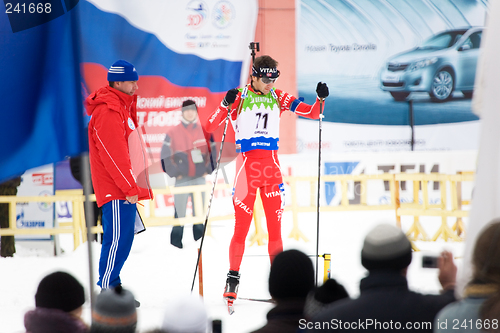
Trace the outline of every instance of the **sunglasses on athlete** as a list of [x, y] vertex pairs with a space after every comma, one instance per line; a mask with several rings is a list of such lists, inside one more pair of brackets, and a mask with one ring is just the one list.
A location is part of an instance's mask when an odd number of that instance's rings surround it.
[[264, 84], [268, 84], [276, 82], [276, 80], [279, 78], [277, 78], [261, 77], [261, 79]]

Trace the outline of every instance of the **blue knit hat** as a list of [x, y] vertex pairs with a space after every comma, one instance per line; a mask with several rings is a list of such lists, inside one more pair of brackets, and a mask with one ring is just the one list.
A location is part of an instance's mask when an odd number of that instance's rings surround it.
[[124, 60], [118, 60], [110, 67], [108, 71], [107, 80], [110, 82], [137, 81], [139, 79], [138, 75], [134, 66], [128, 62]]

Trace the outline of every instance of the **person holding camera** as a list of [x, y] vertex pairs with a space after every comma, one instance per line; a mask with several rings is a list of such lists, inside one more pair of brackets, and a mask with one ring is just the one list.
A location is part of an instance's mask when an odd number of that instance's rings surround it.
[[265, 55], [256, 58], [252, 67], [251, 83], [242, 88], [229, 90], [220, 105], [208, 119], [206, 127], [208, 132], [213, 132], [224, 123], [228, 114], [235, 133], [236, 149], [238, 154], [236, 162], [236, 174], [233, 190], [233, 202], [235, 213], [235, 227], [229, 250], [229, 259], [230, 265], [223, 296], [228, 300], [236, 299], [240, 276], [239, 271], [245, 247], [245, 241], [253, 216], [253, 210], [257, 188], [259, 190], [265, 212], [269, 238], [268, 251], [271, 261], [283, 248], [281, 236], [281, 220], [284, 204], [284, 187], [278, 157], [279, 128], [280, 118], [283, 112], [290, 111], [300, 116], [313, 119], [318, 119], [320, 115], [320, 102], [329, 95], [327, 84], [319, 82], [317, 86], [317, 98], [313, 105], [306, 104], [289, 93], [275, 88], [274, 85], [280, 74], [277, 68], [278, 62], [269, 56]]
[[[161, 162], [163, 171], [171, 177], [175, 178], [175, 187], [180, 187], [198, 185], [203, 185], [206, 183], [205, 176], [213, 171], [215, 158], [212, 157], [212, 152], [215, 153], [215, 145], [211, 135], [205, 132], [199, 122], [197, 106], [193, 100], [185, 100], [182, 105], [182, 115], [181, 122], [169, 130], [165, 137], [161, 152]], [[195, 216], [193, 193], [182, 193], [174, 195], [175, 218], [182, 218], [186, 216], [186, 210], [189, 196], [193, 205], [193, 216]], [[182, 241], [184, 226], [173, 226], [171, 233], [171, 244], [179, 248], [183, 248]], [[195, 242], [202, 237], [204, 227], [203, 223], [193, 224], [193, 235]]]
[[[457, 269], [450, 252], [444, 250], [438, 260], [438, 278], [443, 289], [440, 295], [425, 295], [409, 290], [406, 276], [408, 267], [412, 260], [412, 245], [401, 229], [391, 224], [384, 223], [377, 226], [369, 232], [365, 238], [361, 254], [361, 263], [369, 272], [368, 276], [362, 279], [360, 283], [360, 296], [356, 299], [346, 299], [336, 302], [313, 318], [312, 322], [363, 323], [364, 327], [360, 327], [356, 324], [343, 331], [356, 331], [363, 330], [368, 332], [385, 330], [394, 331], [401, 329], [422, 332], [432, 332], [432, 323], [437, 313], [444, 307], [455, 300], [454, 292], [455, 288]], [[328, 331], [337, 331], [332, 324]]]
[[436, 317], [434, 324], [434, 332], [438, 333], [455, 332], [498, 332], [500, 324], [500, 218], [495, 218], [486, 226], [482, 230], [476, 239], [472, 256], [472, 277], [466, 286], [463, 292], [463, 299], [448, 305], [440, 311]]

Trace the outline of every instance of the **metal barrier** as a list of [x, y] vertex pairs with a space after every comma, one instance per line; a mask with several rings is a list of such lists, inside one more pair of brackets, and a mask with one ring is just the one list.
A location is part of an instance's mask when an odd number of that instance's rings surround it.
[[[0, 203], [9, 203], [9, 228], [4, 228], [0, 229], [0, 236], [17, 235], [53, 235], [65, 233], [73, 233], [74, 248], [76, 249], [82, 242], [86, 242], [86, 231], [83, 207], [84, 197], [81, 190], [62, 193], [57, 193], [53, 196], [0, 196]], [[56, 227], [52, 228], [17, 228], [16, 222], [16, 204], [19, 202], [63, 202], [63, 201], [72, 202], [73, 206], [73, 222], [56, 222]], [[93, 195], [91, 197], [95, 202], [95, 196]]]
[[[430, 240], [419, 221], [419, 216], [434, 216], [441, 217], [441, 227], [431, 240], [436, 241], [440, 236], [445, 240], [461, 241], [464, 230], [462, 218], [468, 216], [468, 212], [461, 207], [471, 203], [462, 199], [462, 182], [474, 180], [474, 172], [464, 172], [456, 175], [434, 174], [390, 174], [386, 173], [377, 175], [322, 175], [322, 182], [340, 182], [341, 196], [339, 205], [322, 205], [319, 212], [340, 211], [381, 210], [395, 210], [397, 223], [401, 228], [401, 216], [409, 215], [414, 216], [414, 221], [407, 234], [411, 240]], [[38, 197], [0, 196], [0, 203], [10, 203], [10, 228], [0, 229], [0, 235], [29, 235], [73, 233], [74, 249], [86, 240], [86, 230], [83, 207], [84, 197], [81, 190], [58, 190], [54, 196]], [[202, 194], [209, 195], [211, 188], [211, 184], [181, 187], [172, 187], [154, 190], [155, 200], [162, 194], [193, 193], [193, 207], [198, 214], [177, 219], [172, 216], [156, 216], [156, 201], [146, 202], [145, 206], [137, 205], [146, 227], [170, 225], [178, 225], [204, 223], [208, 201], [203, 204]], [[38, 228], [20, 229], [11, 221], [16, 221], [16, 203], [29, 201], [40, 202], [71, 202], [73, 209], [73, 221], [56, 223], [55, 228]], [[285, 211], [292, 211], [293, 227], [288, 238], [309, 241], [299, 228], [299, 212], [316, 212], [317, 177], [298, 177], [288, 176], [283, 179], [291, 188], [291, 205], [285, 207]], [[389, 183], [390, 202], [386, 204], [374, 205], [367, 204], [369, 183], [378, 181]], [[257, 194], [254, 210], [255, 233], [250, 236], [250, 244], [264, 245], [268, 237], [262, 228], [262, 219], [264, 213], [260, 196]], [[413, 182], [413, 203], [400, 203], [400, 186], [402, 181]], [[299, 182], [309, 183], [310, 194], [308, 205], [300, 205], [297, 199]], [[428, 193], [429, 182], [439, 182], [441, 196], [439, 204], [430, 204]], [[351, 203], [349, 199], [349, 184], [354, 187], [359, 196], [359, 203]], [[209, 221], [234, 219], [234, 213], [226, 215], [211, 215]], [[231, 189], [230, 184], [216, 184], [216, 191]], [[452, 229], [447, 223], [448, 216], [458, 218]], [[92, 234], [102, 232], [102, 226], [91, 227]], [[449, 184], [451, 209], [447, 208], [448, 200], [447, 184]], [[207, 236], [211, 235], [210, 222], [207, 228]], [[95, 196], [91, 195], [90, 200], [95, 201]], [[420, 203], [420, 190], [423, 195]]]
[[[390, 174], [382, 174], [378, 175], [326, 175], [321, 177], [323, 182], [331, 182], [340, 181], [341, 185], [341, 198], [340, 205], [336, 206], [321, 206], [319, 212], [356, 210], [390, 210], [395, 209], [395, 202], [394, 175]], [[290, 176], [284, 178], [284, 182], [288, 183], [291, 189], [292, 204], [285, 207], [285, 211], [292, 211], [293, 219], [293, 227], [289, 237], [297, 240], [302, 239], [307, 242], [308, 240], [300, 230], [298, 224], [298, 213], [303, 212], [317, 212], [316, 204], [317, 200], [317, 177], [296, 177]], [[391, 200], [391, 204], [379, 205], [368, 205], [367, 201], [368, 181], [388, 181], [390, 186]], [[298, 182], [305, 182], [309, 182], [310, 194], [310, 202], [308, 206], [302, 206], [298, 204], [297, 191]], [[348, 196], [348, 182], [359, 182], [360, 204], [350, 204]]]
[[[397, 222], [400, 227], [401, 216], [406, 215], [414, 216], [414, 221], [407, 233], [411, 240], [423, 239], [424, 240], [429, 240], [428, 236], [418, 220], [420, 216], [432, 216], [441, 217], [441, 224], [438, 230], [432, 238], [432, 241], [436, 241], [440, 237], [446, 241], [449, 239], [456, 241], [464, 240], [459, 236], [464, 233], [464, 228], [462, 218], [468, 216], [468, 211], [462, 210], [462, 206], [471, 202], [462, 200], [462, 183], [466, 181], [474, 182], [474, 174], [471, 172], [461, 172], [455, 175], [437, 174], [395, 174], [395, 180], [396, 188], [398, 188], [401, 181], [413, 181], [413, 202], [401, 204], [399, 200], [397, 201], [396, 214]], [[428, 192], [429, 182], [439, 182], [441, 195], [439, 204], [430, 204]], [[448, 217], [454, 217], [458, 219], [452, 229], [448, 225]], [[449, 183], [451, 207], [448, 209], [448, 202], [447, 198], [448, 188]], [[419, 191], [422, 191], [422, 201], [419, 200]]]
[[[460, 172], [456, 175], [436, 174], [425, 174], [421, 173], [411, 174], [404, 173], [400, 174], [358, 175], [327, 175], [320, 177], [324, 182], [341, 181], [341, 195], [340, 206], [320, 206], [320, 212], [334, 211], [395, 210], [397, 225], [401, 228], [401, 216], [408, 215], [414, 216], [414, 222], [406, 234], [411, 241], [420, 239], [430, 240], [419, 221], [419, 216], [436, 216], [441, 217], [441, 226], [432, 239], [434, 242], [441, 236], [444, 240], [463, 241], [461, 236], [464, 232], [464, 228], [462, 218], [468, 216], [468, 211], [462, 209], [462, 205], [470, 205], [470, 201], [462, 200], [462, 183], [467, 181], [474, 182], [474, 172]], [[307, 238], [301, 231], [298, 224], [298, 212], [316, 212], [317, 177], [284, 177], [284, 181], [288, 183], [291, 188], [292, 204], [285, 207], [285, 211], [293, 211], [293, 228], [288, 238], [301, 239], [307, 242]], [[368, 187], [368, 181], [383, 181], [389, 183], [390, 199], [389, 204], [373, 205], [367, 205]], [[262, 230], [260, 220], [263, 213], [262, 204], [257, 200], [253, 216], [257, 218], [255, 234], [251, 236], [251, 243], [263, 244], [268, 235]], [[297, 183], [302, 181], [309, 182], [310, 192], [310, 202], [308, 206], [299, 206], [297, 198]], [[403, 181], [413, 181], [413, 203], [401, 203], [400, 192], [400, 186]], [[429, 182], [440, 182], [440, 204], [430, 204], [428, 190]], [[360, 199], [358, 204], [350, 203], [348, 190], [349, 182], [354, 186], [358, 183]], [[447, 223], [448, 216], [457, 218], [456, 222], [451, 229]], [[447, 188], [448, 182], [450, 186], [451, 209], [447, 208], [448, 199]], [[420, 191], [422, 192], [422, 203], [418, 202]], [[412, 246], [416, 249], [412, 241]]]
[[[42, 197], [38, 196], [0, 196], [0, 203], [9, 203], [10, 207], [9, 228], [0, 229], [0, 236], [7, 235], [53, 235], [65, 233], [69, 233], [73, 234], [74, 250], [82, 243], [86, 242], [87, 237], [83, 205], [85, 199], [82, 190], [57, 190], [54, 196], [46, 196]], [[16, 220], [16, 204], [22, 202], [31, 202], [71, 202], [73, 211], [73, 222], [63, 222], [55, 221], [56, 228], [17, 228], [16, 223], [11, 223]], [[206, 216], [206, 210], [207, 206], [202, 203], [202, 193], [210, 193], [211, 185], [198, 185], [196, 186], [174, 187], [163, 189], [154, 190], [155, 195], [162, 194], [168, 194], [193, 193], [193, 205], [196, 212], [202, 212], [193, 217], [189, 216], [182, 218], [174, 218], [174, 216], [160, 217], [155, 215], [156, 197], [152, 202], [148, 202], [143, 207], [141, 203], [137, 206], [146, 226], [147, 227], [167, 225], [178, 225], [204, 223]], [[221, 216], [211, 216], [210, 221], [234, 219], [234, 214]], [[231, 188], [228, 184], [216, 184], [216, 190], [225, 190]], [[91, 233], [102, 233], [102, 225], [91, 227]], [[89, 196], [90, 201], [95, 201], [95, 194]], [[208, 224], [207, 229], [207, 235], [211, 235], [211, 231]]]

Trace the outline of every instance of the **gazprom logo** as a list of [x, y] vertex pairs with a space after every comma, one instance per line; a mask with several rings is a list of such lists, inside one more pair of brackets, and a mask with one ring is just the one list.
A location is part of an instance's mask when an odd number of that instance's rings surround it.
[[224, 29], [228, 27], [231, 24], [235, 17], [235, 10], [233, 6], [230, 2], [226, 1], [220, 1], [215, 4], [212, 15], [212, 19], [213, 23], [217, 28]]

